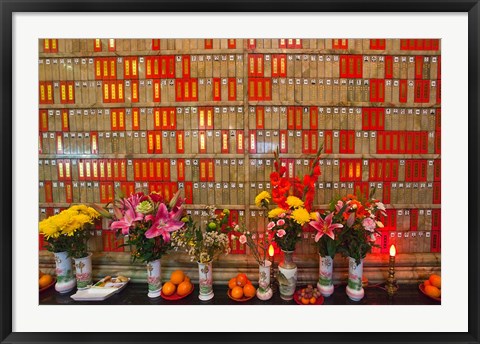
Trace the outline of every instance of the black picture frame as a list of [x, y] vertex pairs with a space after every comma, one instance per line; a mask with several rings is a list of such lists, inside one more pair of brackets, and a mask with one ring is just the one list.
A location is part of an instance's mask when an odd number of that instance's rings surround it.
[[[480, 5], [478, 0], [466, 0], [462, 1], [448, 0], [398, 1], [374, 0], [345, 1], [321, 0], [279, 1], [259, 0], [255, 1], [243, 0], [201, 0], [197, 1], [153, 0], [149, 1], [111, 0], [94, 1], [38, 0], [25, 1], [21, 0], [0, 0], [1, 35], [0, 46], [0, 102], [1, 106], [0, 125], [1, 130], [0, 159], [2, 163], [0, 189], [0, 208], [3, 227], [0, 231], [0, 250], [1, 254], [0, 275], [0, 343], [56, 343], [60, 342], [91, 343], [129, 342], [158, 343], [187, 343], [202, 342], [207, 343], [233, 341], [240, 343], [290, 342], [294, 343], [321, 342], [346, 343], [353, 342], [401, 342], [422, 343], [426, 342], [461, 343], [479, 343], [479, 250], [480, 244], [478, 230], [475, 224], [469, 226], [468, 257], [468, 296], [468, 332], [462, 333], [325, 333], [319, 334], [314, 332], [296, 333], [238, 333], [226, 335], [222, 333], [182, 333], [180, 341], [177, 333], [85, 333], [24, 333], [12, 331], [12, 248], [13, 226], [11, 199], [20, 196], [12, 194], [12, 137], [12, 17], [15, 12], [208, 12], [250, 12], [253, 8], [257, 12], [347, 12], [461, 12], [468, 13], [468, 117], [469, 173], [472, 177], [468, 181], [470, 194], [479, 194], [478, 172], [479, 118], [480, 113], [479, 100], [479, 84], [480, 76], [479, 65], [480, 27], [479, 23]], [[476, 214], [480, 212], [478, 201], [474, 195], [468, 201], [468, 214]]]

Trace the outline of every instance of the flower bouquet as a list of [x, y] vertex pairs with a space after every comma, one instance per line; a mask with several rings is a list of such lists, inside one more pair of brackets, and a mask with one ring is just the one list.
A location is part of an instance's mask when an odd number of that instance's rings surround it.
[[314, 216], [316, 218], [308, 224], [316, 230], [316, 234], [314, 239], [317, 246], [320, 258], [319, 265], [319, 279], [317, 283], [317, 287], [323, 296], [327, 297], [331, 296], [334, 291], [333, 280], [333, 259], [337, 251], [340, 242], [338, 238], [339, 232], [343, 226], [341, 223], [335, 223], [334, 217], [335, 213], [332, 211], [328, 211], [324, 213], [317, 212]]
[[113, 219], [110, 228], [121, 232], [125, 237], [125, 245], [131, 246], [131, 254], [133, 261], [139, 260], [147, 264], [147, 279], [149, 286], [149, 297], [156, 297], [160, 295], [161, 283], [161, 269], [160, 260], [169, 250], [173, 248], [171, 241], [171, 233], [176, 231], [185, 226], [185, 222], [180, 221], [184, 213], [183, 205], [184, 201], [180, 196], [179, 190], [170, 201], [165, 200], [160, 194], [153, 192], [147, 195], [142, 192], [135, 193], [127, 197], [120, 196], [114, 203], [113, 208], [113, 215], [104, 208], [99, 210], [103, 216]]
[[[300, 240], [303, 226], [311, 221], [314, 214], [310, 214], [311, 209], [315, 193], [315, 189], [314, 185], [321, 173], [319, 163], [319, 159], [323, 144], [319, 149], [310, 168], [309, 173], [304, 176], [302, 181], [297, 177], [289, 179], [287, 176], [287, 169], [281, 163], [278, 150], [274, 153], [275, 161], [274, 163], [275, 171], [270, 174], [270, 179], [272, 187], [272, 201], [278, 205], [267, 214], [270, 221], [267, 226], [267, 230], [273, 232], [273, 241], [284, 251], [294, 251], [296, 243]], [[256, 203], [264, 205], [270, 203], [270, 196], [267, 192], [263, 192], [257, 196]]]
[[199, 298], [204, 301], [209, 300], [214, 297], [213, 288], [212, 260], [223, 253], [228, 254], [230, 250], [229, 244], [228, 233], [232, 228], [228, 225], [229, 221], [230, 210], [224, 209], [219, 215], [215, 211], [215, 206], [209, 206], [207, 209], [209, 219], [202, 225], [198, 226], [193, 220], [191, 216], [185, 217], [181, 220], [186, 224], [184, 228], [172, 234], [172, 241], [176, 250], [184, 250], [190, 257], [192, 261], [197, 261], [199, 269], [199, 279], [200, 291]]
[[63, 293], [71, 290], [74, 286], [75, 282], [73, 276], [71, 262], [71, 258], [75, 259], [75, 264], [77, 271], [77, 286], [82, 289], [91, 283], [91, 254], [88, 253], [88, 241], [90, 237], [90, 228], [96, 219], [101, 215], [94, 209], [85, 205], [74, 205], [53, 216], [48, 217], [39, 223], [39, 232], [44, 235], [47, 250], [54, 253], [56, 264], [56, 271], [57, 279], [56, 290]]
[[[274, 293], [270, 287], [270, 270], [272, 267], [272, 263], [267, 258], [268, 249], [271, 241], [268, 235], [263, 235], [263, 239], [257, 241], [258, 235], [257, 230], [252, 231], [248, 229], [243, 225], [241, 226], [236, 224], [233, 231], [240, 234], [238, 239], [241, 244], [246, 244], [250, 249], [252, 255], [259, 265], [259, 286], [257, 290], [257, 297], [262, 300], [267, 300], [271, 298]], [[271, 198], [270, 193], [264, 191], [255, 197], [255, 203], [257, 207], [262, 207], [267, 211]]]
[[[270, 175], [270, 180], [272, 188], [272, 195], [271, 199], [276, 203], [277, 207], [269, 211], [268, 216], [270, 221], [267, 225], [267, 231], [277, 246], [281, 248], [284, 253], [284, 259], [279, 265], [278, 281], [281, 297], [286, 300], [291, 300], [295, 291], [297, 276], [297, 267], [293, 260], [292, 256], [297, 242], [301, 240], [301, 235], [303, 227], [313, 219], [315, 215], [310, 213], [314, 198], [315, 193], [315, 189], [314, 185], [321, 173], [319, 164], [320, 154], [323, 148], [323, 144], [317, 152], [308, 173], [301, 179], [298, 177], [288, 178], [286, 167], [282, 166], [280, 161], [278, 148], [274, 155], [275, 159], [274, 166], [275, 170]], [[267, 206], [270, 202], [270, 196], [267, 192], [263, 192], [258, 195], [256, 200], [257, 206]]]
[[378, 200], [370, 198], [374, 191], [372, 191], [369, 199], [364, 199], [351, 194], [331, 202], [330, 207], [331, 214], [334, 214], [332, 219], [335, 223], [343, 225], [343, 229], [338, 232], [339, 245], [338, 250], [345, 256], [353, 258], [357, 264], [360, 264], [361, 260], [365, 258], [367, 253], [370, 253], [375, 244], [378, 234], [379, 236], [378, 228], [383, 228], [384, 226], [380, 219], [380, 215], [386, 216], [385, 205]]
[[372, 197], [375, 190], [372, 190], [368, 199], [350, 194], [345, 197], [332, 201], [330, 205], [330, 209], [334, 214], [335, 222], [343, 224], [343, 228], [338, 235], [339, 244], [338, 249], [343, 255], [349, 258], [349, 271], [348, 284], [346, 290], [348, 297], [355, 301], [361, 300], [365, 294], [362, 286], [363, 264], [363, 260], [375, 245], [375, 242], [379, 233], [377, 229], [384, 227], [379, 217], [381, 215], [386, 216], [385, 208], [384, 204]]

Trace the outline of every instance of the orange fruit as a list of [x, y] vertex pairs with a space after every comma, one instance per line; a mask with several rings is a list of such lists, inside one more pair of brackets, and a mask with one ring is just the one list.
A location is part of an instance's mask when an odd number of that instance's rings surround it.
[[248, 278], [247, 277], [244, 273], [241, 273], [236, 276], [237, 281], [237, 286], [244, 287], [247, 282]]
[[441, 288], [441, 277], [439, 275], [433, 274], [429, 277], [429, 281], [431, 285], [439, 289]]
[[175, 270], [177, 271], [172, 272], [170, 279], [170, 280], [173, 284], [178, 285], [184, 281], [185, 276], [183, 272], [184, 271], [179, 270]]
[[441, 294], [439, 289], [437, 287], [430, 285], [425, 287], [425, 293], [430, 296], [439, 298]]
[[167, 296], [169, 296], [175, 293], [176, 289], [176, 287], [173, 283], [169, 281], [164, 284], [162, 288], [162, 293]]
[[317, 300], [315, 297], [311, 297], [309, 301], [310, 304], [315, 304]]
[[44, 275], [45, 275], [40, 269], [39, 271], [39, 278], [40, 278]]
[[233, 289], [236, 285], [237, 287], [237, 278], [235, 277], [233, 278], [231, 278], [228, 283], [229, 289]]
[[251, 297], [255, 296], [256, 292], [256, 291], [255, 287], [251, 284], [246, 284], [243, 288], [243, 292], [246, 297]]
[[311, 299], [306, 298], [302, 298], [301, 301], [304, 305], [305, 305], [309, 304], [310, 300]]
[[425, 280], [423, 284], [424, 284], [425, 287], [428, 286], [432, 285], [431, 284], [429, 280]]
[[51, 275], [45, 274], [43, 276], [39, 278], [39, 287], [40, 289], [45, 287], [52, 283], [53, 281], [53, 277]]
[[188, 282], [191, 283], [191, 282], [190, 278], [186, 275], [185, 274], [184, 281], [184, 282]]
[[179, 296], [183, 296], [190, 292], [191, 288], [192, 288], [192, 284], [189, 282], [184, 281], [179, 284], [177, 288], [177, 293]]
[[243, 288], [239, 286], [235, 286], [231, 291], [231, 296], [235, 299], [241, 299], [243, 296]]

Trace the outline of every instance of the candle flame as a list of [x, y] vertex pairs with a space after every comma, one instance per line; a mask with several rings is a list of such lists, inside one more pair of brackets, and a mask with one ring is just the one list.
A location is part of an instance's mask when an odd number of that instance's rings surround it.
[[396, 250], [395, 245], [392, 244], [390, 248], [390, 256], [393, 256], [393, 258], [396, 254]]
[[270, 257], [273, 257], [274, 253], [274, 248], [272, 244], [270, 244], [268, 251]]

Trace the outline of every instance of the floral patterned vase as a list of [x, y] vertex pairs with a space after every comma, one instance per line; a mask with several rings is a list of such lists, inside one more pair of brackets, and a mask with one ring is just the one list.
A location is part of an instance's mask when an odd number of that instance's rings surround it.
[[92, 283], [92, 262], [91, 258], [93, 253], [88, 253], [87, 257], [79, 258], [74, 258], [75, 266], [75, 273], [77, 284], [77, 289], [81, 290], [89, 287]]
[[319, 267], [319, 279], [317, 283], [317, 287], [322, 295], [325, 297], [328, 297], [332, 295], [334, 291], [333, 280], [333, 261], [332, 257], [328, 256], [322, 257], [320, 254]]
[[71, 258], [69, 257], [67, 252], [54, 252], [54, 259], [56, 264], [56, 268], [55, 273], [56, 271], [57, 280], [55, 286], [55, 290], [60, 293], [67, 293], [74, 289], [76, 283], [73, 275], [72, 264]]
[[360, 301], [364, 296], [364, 290], [362, 286], [363, 264], [363, 258], [358, 266], [354, 258], [349, 257], [349, 269], [348, 284], [346, 288], [346, 292], [349, 298], [353, 301]]
[[261, 300], [269, 300], [273, 295], [273, 291], [270, 284], [270, 277], [272, 262], [265, 260], [264, 264], [259, 264], [259, 286], [256, 293], [257, 297]]
[[214, 296], [213, 289], [213, 280], [212, 265], [212, 261], [206, 263], [202, 263], [198, 262], [199, 274], [199, 290], [200, 288], [199, 297], [200, 300], [205, 301], [211, 300]]
[[284, 300], [292, 300], [295, 292], [297, 280], [297, 265], [293, 261], [293, 255], [294, 251], [287, 251], [281, 250], [284, 254], [284, 259], [279, 263], [278, 268], [278, 281], [279, 285], [280, 297]]
[[148, 294], [148, 297], [153, 298], [159, 297], [161, 294], [162, 283], [161, 280], [161, 263], [160, 259], [158, 259], [147, 263], [146, 267], [147, 269]]

